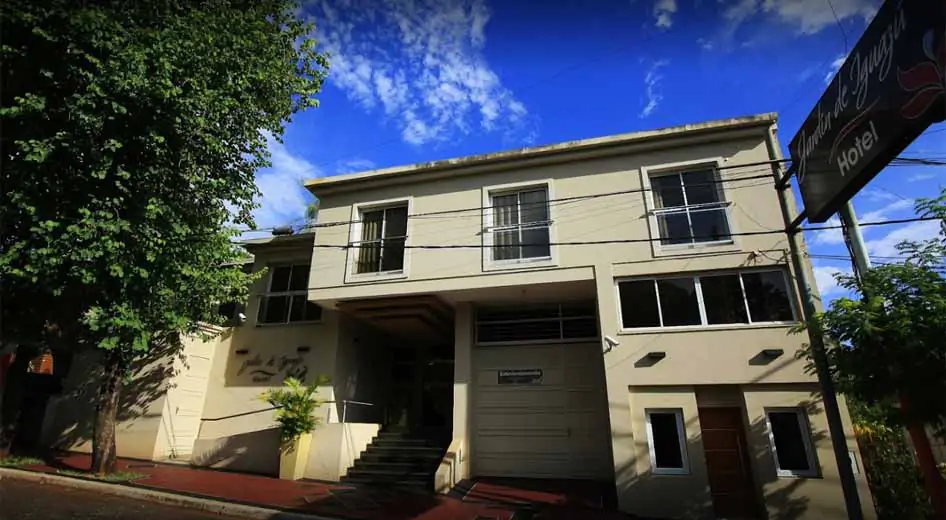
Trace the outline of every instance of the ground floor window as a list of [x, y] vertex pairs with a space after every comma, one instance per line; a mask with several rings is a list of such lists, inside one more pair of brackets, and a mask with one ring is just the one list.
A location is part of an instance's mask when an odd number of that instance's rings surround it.
[[685, 429], [684, 430], [682, 409], [646, 409], [647, 433], [652, 471], [656, 474], [685, 474], [689, 473], [687, 457]]
[[771, 445], [776, 462], [777, 475], [782, 476], [788, 476], [805, 477], [816, 476], [817, 470], [811, 443], [811, 434], [806, 415], [802, 409], [775, 409], [766, 411], [766, 418]]

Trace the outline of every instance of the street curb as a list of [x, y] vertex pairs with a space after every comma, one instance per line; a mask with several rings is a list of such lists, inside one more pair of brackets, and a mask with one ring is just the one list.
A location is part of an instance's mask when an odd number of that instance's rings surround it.
[[127, 498], [160, 503], [167, 505], [183, 507], [228, 516], [256, 520], [338, 520], [334, 518], [308, 514], [291, 512], [275, 509], [227, 502], [219, 499], [197, 497], [171, 493], [138, 486], [101, 482], [78, 477], [72, 477], [22, 469], [0, 468], [0, 480], [7, 478], [42, 484], [51, 484], [69, 488], [89, 491]]

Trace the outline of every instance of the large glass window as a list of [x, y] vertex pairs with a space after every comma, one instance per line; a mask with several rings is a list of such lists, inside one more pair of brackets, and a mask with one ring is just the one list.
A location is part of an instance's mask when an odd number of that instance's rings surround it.
[[307, 263], [288, 266], [273, 266], [269, 268], [269, 280], [267, 292], [262, 295], [257, 319], [258, 323], [278, 323], [309, 322], [321, 320], [322, 308], [307, 299], [307, 285], [310, 267]]
[[780, 271], [750, 271], [733, 273], [707, 274], [695, 276], [627, 280], [618, 282], [622, 325], [625, 329], [657, 327], [777, 322], [793, 321], [794, 316], [784, 273]]
[[723, 199], [714, 170], [700, 170], [696, 171], [655, 175], [650, 178], [654, 199], [657, 227], [662, 245], [687, 244], [728, 241], [732, 239], [726, 208], [727, 204]]
[[550, 257], [550, 225], [547, 188], [543, 187], [511, 192], [504, 192], [491, 195], [493, 221], [490, 231], [492, 238], [492, 260], [497, 261], [509, 261]]
[[397, 272], [403, 270], [407, 226], [408, 210], [407, 205], [362, 211], [361, 217], [361, 240], [356, 245], [357, 253], [354, 274]]

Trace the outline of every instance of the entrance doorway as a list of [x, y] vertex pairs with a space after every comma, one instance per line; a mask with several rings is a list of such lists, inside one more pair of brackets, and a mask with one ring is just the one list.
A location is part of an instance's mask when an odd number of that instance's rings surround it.
[[450, 435], [452, 425], [453, 385], [453, 345], [437, 345], [432, 347], [420, 346], [395, 346], [392, 367], [392, 384], [383, 428], [387, 431], [416, 432]]
[[715, 516], [719, 518], [731, 519], [749, 519], [759, 517], [754, 483], [751, 472], [741, 409], [737, 407], [699, 408], [699, 416], [708, 475]]

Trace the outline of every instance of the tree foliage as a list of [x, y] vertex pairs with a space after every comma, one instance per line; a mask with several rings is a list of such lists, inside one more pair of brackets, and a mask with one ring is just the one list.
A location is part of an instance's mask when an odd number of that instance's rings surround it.
[[899, 252], [907, 259], [900, 263], [875, 266], [859, 278], [849, 275], [838, 275], [840, 285], [852, 291], [855, 296], [835, 300], [829, 309], [816, 317], [828, 339], [827, 358], [839, 390], [867, 403], [892, 403], [902, 399], [910, 403], [906, 419], [941, 425], [946, 424], [946, 277], [946, 190], [937, 198], [920, 200], [916, 206], [918, 214], [939, 220], [940, 232], [938, 237], [922, 242], [904, 242], [898, 245]]
[[328, 385], [330, 381], [327, 377], [319, 376], [315, 381], [308, 385], [295, 378], [287, 378], [284, 382], [285, 388], [272, 388], [262, 393], [259, 398], [277, 409], [275, 417], [280, 429], [281, 450], [289, 450], [298, 438], [315, 430], [321, 423], [321, 418], [316, 416], [316, 410], [326, 402], [316, 397], [320, 386]]
[[[182, 333], [198, 333], [200, 322], [218, 322], [217, 305], [245, 297], [250, 277], [238, 269], [220, 269], [241, 255], [230, 243], [236, 232], [229, 224], [253, 227], [256, 170], [268, 164], [267, 135], [279, 137], [295, 112], [314, 106], [329, 64], [309, 37], [313, 29], [291, 0], [231, 0], [124, 2], [113, 0], [10, 1], [5, 4], [2, 47], [2, 138], [0, 268], [5, 335], [49, 340], [49, 330], [55, 330], [63, 348], [84, 344], [104, 349], [107, 367], [100, 405], [100, 417], [120, 389], [120, 379], [131, 361], [158, 343], [176, 341]], [[96, 442], [114, 444], [114, 438], [99, 437], [108, 426], [97, 421]]]

